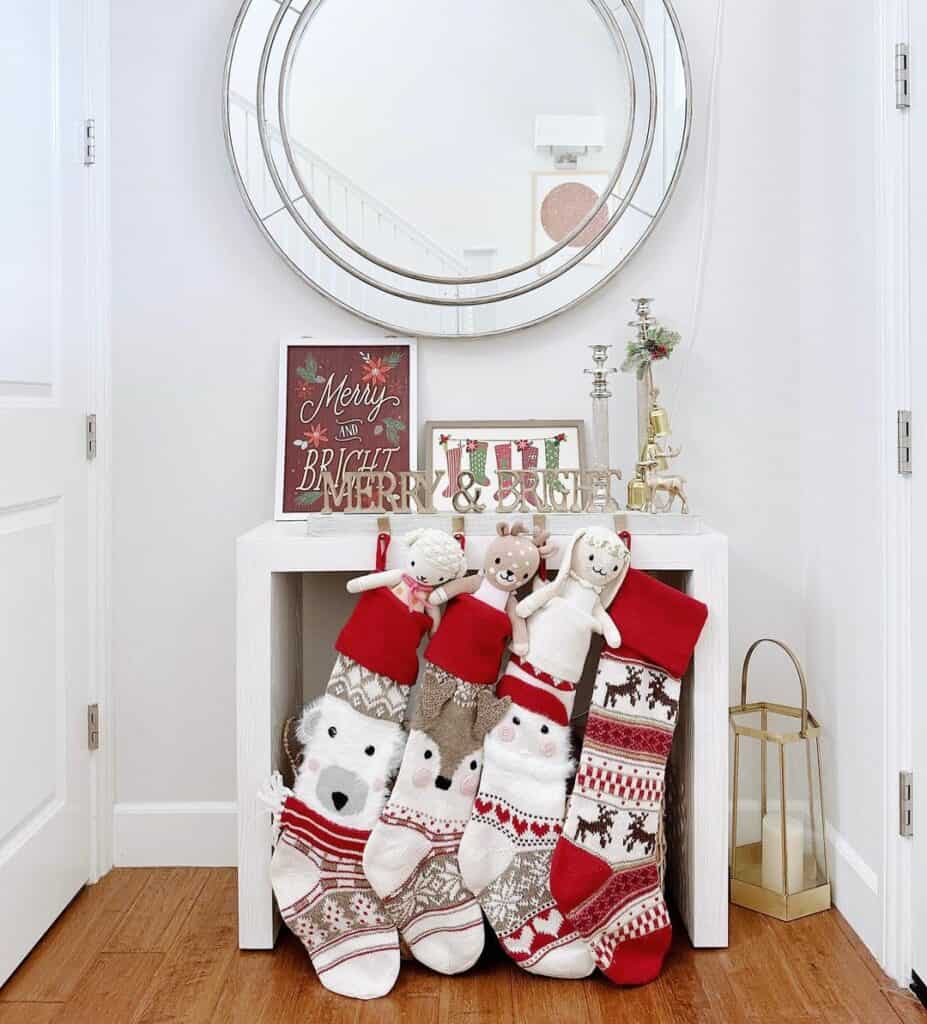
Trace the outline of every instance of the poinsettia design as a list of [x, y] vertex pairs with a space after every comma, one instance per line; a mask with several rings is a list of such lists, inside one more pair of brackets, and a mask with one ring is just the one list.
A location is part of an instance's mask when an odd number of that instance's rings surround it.
[[518, 452], [524, 452], [531, 447], [531, 442], [527, 439], [521, 439], [516, 441], [516, 448]]
[[317, 449], [324, 443], [328, 443], [329, 439], [327, 433], [327, 428], [319, 424], [315, 424], [309, 431], [305, 432], [303, 436], [307, 439], [308, 443], [313, 445]]
[[450, 434], [440, 434], [439, 437], [439, 443], [441, 447], [446, 448], [450, 440]]
[[469, 453], [475, 452], [478, 448], [478, 441], [469, 438], [466, 442], [466, 451]]
[[364, 360], [364, 372], [362, 378], [363, 383], [373, 383], [379, 385], [383, 385], [387, 384], [387, 377], [394, 367], [389, 362], [377, 357], [367, 354]]

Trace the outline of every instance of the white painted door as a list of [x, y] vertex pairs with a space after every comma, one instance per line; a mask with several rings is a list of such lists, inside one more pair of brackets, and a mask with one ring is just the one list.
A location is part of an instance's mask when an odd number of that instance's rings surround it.
[[83, 165], [81, 132], [86, 110], [86, 10], [84, 0], [0, 0], [0, 90], [4, 141], [0, 170], [0, 984], [6, 979], [88, 878], [90, 845], [89, 766], [85, 725], [90, 645], [88, 468], [83, 427], [89, 394], [90, 342], [87, 268], [90, 258], [89, 169]]
[[927, 671], [927, 481], [927, 11], [923, 2], [910, 4], [910, 44], [912, 59], [912, 106], [906, 115], [910, 134], [911, 270], [911, 405], [913, 416], [913, 472], [910, 479], [912, 507], [912, 558], [911, 627], [912, 643], [911, 732], [912, 766], [915, 776], [914, 835], [911, 852], [911, 910], [912, 932], [911, 963], [914, 973], [927, 984]]

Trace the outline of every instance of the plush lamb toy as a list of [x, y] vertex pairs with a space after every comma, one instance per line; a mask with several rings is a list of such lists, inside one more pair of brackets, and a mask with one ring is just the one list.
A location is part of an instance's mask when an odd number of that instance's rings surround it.
[[515, 617], [515, 592], [534, 578], [547, 537], [524, 534], [521, 526], [499, 525], [499, 536], [490, 544], [481, 574], [437, 588], [429, 599], [432, 604], [450, 600], [446, 611], [426, 650], [422, 694], [394, 790], [364, 852], [365, 873], [416, 958], [441, 973], [452, 974], [468, 969], [480, 955], [484, 941], [482, 915], [478, 904], [462, 881], [456, 853], [479, 784], [484, 736], [505, 714], [509, 702], [496, 700], [491, 692], [514, 627], [524, 632], [524, 623]]
[[266, 799], [274, 809], [277, 839], [271, 865], [271, 879], [283, 919], [304, 944], [322, 983], [332, 991], [362, 999], [385, 995], [394, 985], [399, 969], [398, 935], [363, 873], [361, 861], [367, 840], [386, 800], [389, 782], [401, 759], [405, 736], [403, 725], [410, 689], [418, 674], [418, 645], [437, 619], [423, 599], [435, 584], [454, 579], [465, 570], [465, 560], [456, 540], [436, 530], [420, 530], [407, 535], [408, 571], [380, 572], [349, 582], [348, 590], [362, 595], [336, 643], [338, 654], [325, 694], [304, 711], [295, 735], [304, 748], [291, 792], [276, 778]]
[[406, 568], [374, 573], [350, 580], [347, 585], [348, 592], [354, 594], [361, 593], [384, 587], [406, 604], [410, 611], [427, 613], [432, 620], [431, 634], [440, 623], [440, 610], [428, 600], [435, 588], [461, 577], [466, 569], [466, 559], [458, 543], [445, 533], [434, 529], [422, 529], [408, 533], [403, 540], [408, 549]]

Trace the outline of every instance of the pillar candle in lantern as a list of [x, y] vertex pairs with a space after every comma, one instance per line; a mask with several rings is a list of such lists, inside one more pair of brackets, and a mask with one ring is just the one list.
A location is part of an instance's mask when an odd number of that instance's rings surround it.
[[[783, 892], [782, 846], [781, 837], [781, 817], [778, 811], [764, 815], [762, 830], [762, 887], [777, 892]], [[799, 817], [786, 816], [786, 825], [788, 884], [788, 892], [794, 894], [804, 889], [803, 874], [804, 825]]]

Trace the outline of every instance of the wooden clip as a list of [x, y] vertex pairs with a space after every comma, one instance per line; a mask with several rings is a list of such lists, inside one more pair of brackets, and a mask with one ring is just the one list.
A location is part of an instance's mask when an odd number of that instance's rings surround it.
[[377, 517], [377, 529], [379, 533], [391, 535], [391, 521], [389, 515]]
[[535, 514], [533, 517], [533, 527], [535, 532], [540, 534], [546, 531], [547, 527], [547, 519], [546, 515], [540, 514]]
[[465, 517], [461, 515], [456, 515], [452, 517], [452, 534], [454, 538], [459, 544], [462, 550], [465, 550], [466, 545], [465, 522]]

